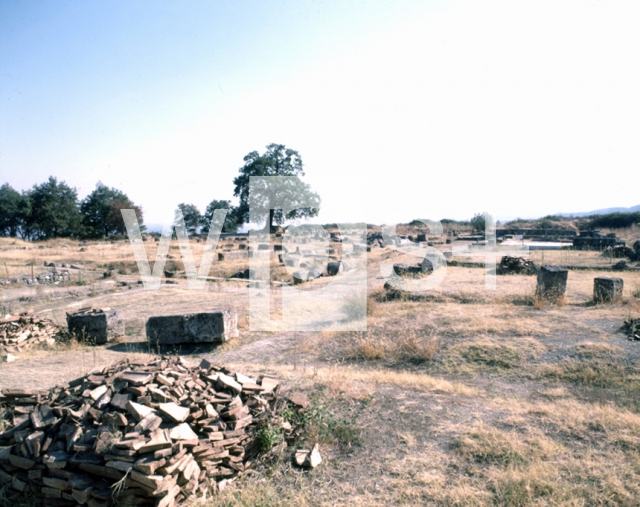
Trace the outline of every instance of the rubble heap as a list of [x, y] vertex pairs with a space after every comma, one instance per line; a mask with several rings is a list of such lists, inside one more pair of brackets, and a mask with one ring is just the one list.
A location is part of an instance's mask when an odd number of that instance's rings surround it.
[[44, 393], [18, 389], [3, 389], [0, 400], [7, 408], [0, 410], [0, 416], [9, 420], [9, 429], [0, 434], [0, 484], [10, 484], [13, 490], [23, 491], [30, 485], [44, 506], [67, 506], [85, 505], [91, 507], [152, 505], [156, 507], [170, 507], [192, 496], [201, 497], [220, 488], [236, 475], [252, 466], [260, 448], [255, 431], [274, 417], [279, 385], [273, 378], [263, 377], [258, 381], [203, 360], [199, 367], [191, 368], [179, 357], [159, 357], [146, 361], [122, 361], [109, 367], [95, 369], [87, 375]]
[[8, 315], [0, 320], [0, 356], [6, 356], [9, 354], [14, 354], [32, 346], [43, 343], [50, 345], [55, 344], [56, 340], [61, 334], [60, 328], [50, 320], [42, 318], [33, 314], [26, 313], [19, 316]]
[[630, 340], [640, 340], [640, 318], [633, 319], [631, 317], [629, 320], [625, 321], [621, 329], [626, 332]]
[[521, 257], [517, 257], [503, 256], [496, 270], [497, 275], [514, 274], [519, 274], [532, 275], [537, 274], [538, 268], [534, 262]]
[[636, 250], [625, 245], [616, 245], [618, 246], [608, 247], [603, 251], [602, 256], [610, 258], [626, 258], [633, 261], [640, 259], [640, 257], [636, 251]]

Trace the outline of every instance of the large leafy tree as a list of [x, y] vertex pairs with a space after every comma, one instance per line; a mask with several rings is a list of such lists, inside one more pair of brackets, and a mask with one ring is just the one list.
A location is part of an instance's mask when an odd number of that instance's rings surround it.
[[471, 225], [475, 231], [480, 232], [484, 232], [485, 230], [485, 224], [486, 222], [485, 213], [478, 213], [474, 215], [474, 216], [470, 221]]
[[126, 227], [121, 212], [122, 209], [134, 209], [140, 229], [143, 233], [146, 229], [146, 227], [143, 223], [143, 212], [142, 207], [134, 204], [130, 199], [127, 198], [123, 200], [119, 199], [115, 199], [110, 202], [110, 206], [111, 212], [107, 220], [107, 224], [111, 232], [116, 235], [123, 236], [127, 234]]
[[20, 229], [22, 214], [26, 208], [25, 197], [15, 190], [6, 182], [0, 189], [0, 236], [5, 236], [16, 237]]
[[77, 235], [81, 229], [81, 217], [78, 207], [77, 189], [68, 186], [64, 181], [59, 182], [55, 177], [51, 176], [47, 181], [39, 185], [35, 184], [29, 194], [31, 205], [30, 224], [34, 232], [33, 236], [38, 239], [45, 239]]
[[[194, 204], [178, 203], [178, 208], [182, 213], [183, 218], [186, 229], [188, 233], [192, 235], [197, 233], [201, 225], [202, 221], [202, 216], [199, 210]], [[176, 214], [177, 216], [177, 209]]]
[[240, 225], [238, 222], [237, 212], [237, 208], [231, 205], [230, 201], [226, 200], [212, 200], [207, 207], [202, 219], [202, 233], [208, 233], [210, 228], [211, 221], [214, 215], [214, 212], [219, 209], [224, 209], [228, 210], [221, 232], [226, 233], [236, 233]]
[[[275, 224], [282, 224], [286, 220], [315, 216], [319, 213], [320, 197], [305, 183], [300, 180], [296, 182], [289, 182], [281, 185], [257, 188], [257, 195], [251, 195], [254, 217], [267, 220], [266, 226], [270, 228]], [[261, 155], [255, 150], [244, 157], [245, 165], [239, 169], [240, 174], [233, 181], [235, 186], [234, 195], [239, 198], [239, 205], [237, 209], [237, 216], [240, 224], [250, 222], [249, 186], [251, 176], [304, 176], [302, 159], [297, 151], [287, 148], [281, 144], [271, 144], [266, 147], [266, 152]], [[282, 211], [268, 209], [268, 196], [283, 196], [290, 202], [312, 203], [312, 206], [299, 207], [283, 216]]]
[[115, 235], [120, 235], [125, 233], [124, 223], [120, 211], [122, 209], [135, 209], [138, 221], [142, 225], [142, 211], [140, 207], [135, 205], [124, 192], [114, 188], [110, 188], [101, 182], [98, 182], [95, 189], [83, 200], [80, 206], [80, 211], [82, 215], [83, 233], [85, 236], [93, 238], [108, 237]]

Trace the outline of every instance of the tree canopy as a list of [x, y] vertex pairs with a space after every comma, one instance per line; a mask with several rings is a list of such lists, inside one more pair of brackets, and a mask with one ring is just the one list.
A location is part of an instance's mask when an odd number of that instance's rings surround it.
[[[51, 175], [46, 181], [21, 192], [14, 190], [8, 182], [0, 186], [0, 236], [20, 237], [26, 240], [45, 240], [58, 237], [107, 238], [127, 233], [121, 213], [122, 209], [134, 209], [141, 229], [145, 230], [142, 208], [133, 203], [123, 191], [98, 182], [92, 192], [80, 202], [76, 189]], [[235, 197], [239, 200], [237, 208], [227, 200], [211, 200], [203, 215], [195, 204], [181, 203], [177, 206], [183, 217], [188, 234], [208, 233], [216, 210], [228, 210], [222, 228], [222, 233], [235, 233], [244, 224], [251, 222], [257, 225], [263, 222], [266, 230], [276, 224], [282, 224], [286, 221], [315, 216], [319, 213], [320, 198], [302, 178], [304, 173], [302, 160], [298, 152], [281, 144], [269, 144], [261, 155], [258, 151], [252, 151], [244, 157], [244, 164], [233, 181]]]
[[[249, 199], [250, 177], [255, 176], [304, 176], [302, 159], [297, 151], [287, 148], [281, 144], [271, 144], [266, 147], [266, 151], [261, 155], [256, 151], [251, 152], [244, 157], [244, 166], [239, 169], [239, 174], [233, 181], [235, 186], [234, 195], [239, 198], [239, 204], [237, 210], [237, 216], [240, 223], [247, 223], [251, 220]], [[267, 224], [270, 228], [274, 224], [282, 224], [286, 220], [315, 216], [319, 213], [320, 198], [307, 184], [299, 180], [298, 184], [283, 184], [277, 187], [261, 188], [256, 188], [258, 195], [251, 196], [253, 208], [253, 216], [262, 219], [267, 219]], [[281, 210], [270, 210], [266, 199], [274, 194], [285, 197], [290, 202], [312, 203], [312, 206], [304, 206], [289, 212], [284, 217]]]
[[78, 207], [77, 189], [68, 186], [64, 181], [59, 182], [55, 177], [51, 176], [47, 181], [39, 185], [36, 184], [28, 194], [31, 202], [31, 213], [29, 219], [33, 227], [37, 239], [46, 239], [58, 237], [68, 237], [73, 235], [80, 229], [81, 217]]
[[184, 224], [188, 234], [192, 235], [198, 233], [201, 226], [203, 218], [199, 210], [196, 206], [192, 204], [181, 203], [177, 205], [176, 215], [176, 219], [174, 223], [178, 224], [177, 223], [177, 215], [178, 209], [182, 213]]
[[108, 237], [125, 233], [124, 223], [120, 211], [122, 209], [134, 209], [138, 218], [138, 222], [142, 225], [143, 218], [142, 209], [134, 204], [125, 193], [117, 189], [108, 187], [101, 182], [98, 182], [94, 191], [85, 198], [80, 205], [80, 211], [82, 215], [83, 233], [85, 237], [93, 238]]
[[471, 225], [473, 229], [479, 232], [484, 232], [485, 230], [485, 225], [486, 221], [484, 213], [478, 213], [474, 215], [474, 216], [470, 221]]
[[25, 197], [15, 190], [7, 182], [0, 187], [0, 235], [7, 235], [15, 238], [20, 230], [26, 207]]
[[226, 233], [236, 233], [241, 224], [238, 219], [237, 213], [237, 208], [231, 205], [230, 201], [226, 200], [212, 200], [207, 207], [202, 220], [202, 232], [207, 233], [209, 232], [211, 221], [216, 210], [221, 209], [227, 209], [228, 211], [221, 232]]

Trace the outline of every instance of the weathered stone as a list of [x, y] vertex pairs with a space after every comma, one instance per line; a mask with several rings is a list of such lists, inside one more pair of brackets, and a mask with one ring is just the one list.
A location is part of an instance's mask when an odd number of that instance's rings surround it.
[[153, 413], [149, 413], [134, 427], [134, 431], [141, 433], [148, 431], [154, 431], [158, 429], [163, 422], [161, 418]]
[[224, 261], [242, 259], [246, 259], [249, 255], [248, 251], [235, 251], [231, 252], [218, 252], [218, 261]]
[[87, 313], [67, 314], [67, 321], [69, 332], [80, 338], [88, 338], [94, 340], [96, 344], [103, 344], [113, 340], [125, 334], [125, 329], [122, 311], [117, 309], [109, 309], [109, 310]]
[[424, 259], [420, 264], [411, 265], [405, 264], [395, 264], [393, 265], [395, 273], [400, 276], [419, 276], [432, 273], [433, 269], [432, 263], [428, 259]]
[[296, 392], [289, 397], [289, 401], [293, 404], [304, 409], [308, 407], [310, 403], [309, 399], [308, 398], [304, 393]]
[[308, 275], [306, 271], [296, 271], [292, 274], [293, 278], [294, 285], [300, 284], [306, 282], [308, 278]]
[[538, 298], [553, 302], [559, 302], [564, 298], [568, 276], [568, 270], [552, 265], [542, 265], [538, 273], [536, 294]]
[[308, 273], [307, 279], [310, 280], [321, 277], [322, 276], [322, 272], [320, 270], [316, 269], [311, 269]]
[[239, 271], [230, 277], [233, 278], [245, 279], [249, 279], [251, 278], [252, 270], [248, 268], [242, 271]]
[[298, 450], [295, 455], [295, 461], [298, 466], [301, 466], [314, 468], [318, 466], [322, 461], [320, 453], [318, 444], [316, 444], [311, 451], [303, 449]]
[[189, 408], [180, 406], [172, 402], [161, 404], [157, 407], [161, 412], [169, 417], [174, 421], [178, 423], [184, 422], [188, 416], [190, 412]]
[[624, 281], [620, 278], [598, 277], [594, 279], [594, 303], [613, 303], [621, 301], [622, 297]]
[[329, 262], [327, 265], [327, 272], [328, 276], [335, 276], [340, 273], [344, 272], [344, 267], [342, 262]]
[[155, 412], [152, 408], [130, 401], [126, 404], [126, 408], [131, 415], [139, 422], [147, 416]]
[[500, 275], [517, 274], [533, 275], [537, 273], [538, 269], [536, 265], [531, 261], [521, 257], [503, 256], [499, 264], [496, 269], [496, 274]]
[[300, 263], [300, 260], [296, 258], [292, 258], [291, 257], [284, 259], [284, 262], [285, 266], [290, 267], [298, 267]]
[[618, 271], [622, 271], [627, 269], [628, 267], [627, 262], [624, 260], [620, 260], [619, 262], [615, 263], [612, 267], [613, 270]]
[[186, 422], [172, 428], [169, 435], [172, 440], [193, 440], [198, 438], [198, 436], [191, 428]]
[[242, 391], [242, 385], [237, 382], [231, 377], [223, 373], [219, 373], [217, 378], [217, 382], [220, 387], [228, 389], [232, 391], [238, 395]]
[[146, 324], [146, 332], [148, 340], [153, 344], [209, 343], [223, 342], [238, 336], [237, 323], [237, 313], [233, 310], [223, 310], [221, 311], [178, 315], [150, 317]]

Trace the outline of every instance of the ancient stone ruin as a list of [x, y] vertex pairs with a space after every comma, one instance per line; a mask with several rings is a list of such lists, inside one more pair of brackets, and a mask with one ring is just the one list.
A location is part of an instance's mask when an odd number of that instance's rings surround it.
[[620, 245], [613, 247], [607, 247], [602, 254], [604, 257], [613, 258], [626, 258], [632, 261], [639, 260], [640, 256], [634, 249], [629, 247], [625, 245]]
[[218, 311], [164, 316], [154, 316], [149, 318], [146, 324], [146, 334], [149, 341], [152, 345], [164, 345], [210, 343], [221, 343], [238, 336], [237, 321], [237, 313], [233, 310]]
[[536, 295], [538, 299], [556, 303], [562, 301], [565, 294], [568, 275], [568, 270], [552, 265], [542, 265], [538, 273]]
[[581, 231], [579, 236], [573, 239], [573, 247], [578, 250], [602, 250], [608, 247], [615, 247], [619, 245], [625, 245], [624, 241], [616, 237], [616, 233], [605, 234], [600, 231]]
[[601, 277], [594, 278], [594, 293], [593, 298], [595, 303], [613, 303], [620, 302], [622, 298], [624, 282], [621, 278]]
[[433, 272], [433, 265], [429, 259], [423, 259], [420, 263], [412, 265], [408, 264], [393, 264], [394, 271], [398, 276], [405, 277], [419, 277], [428, 275]]
[[67, 321], [69, 332], [79, 339], [86, 339], [94, 341], [95, 344], [103, 344], [113, 340], [125, 334], [125, 329], [123, 315], [121, 310], [108, 308], [102, 309], [95, 309], [88, 307], [79, 310], [71, 314], [67, 314]]
[[537, 274], [538, 268], [534, 262], [521, 257], [503, 256], [500, 262], [496, 269], [496, 274], [501, 275], [517, 274], [532, 275]]

